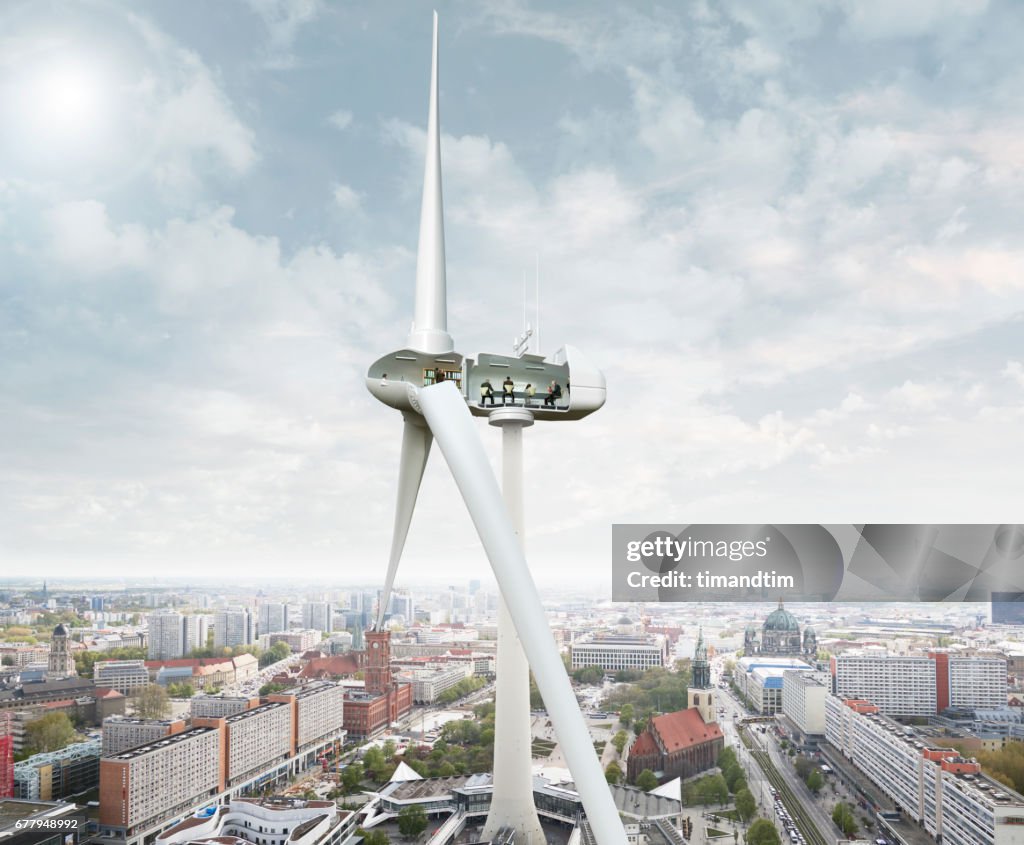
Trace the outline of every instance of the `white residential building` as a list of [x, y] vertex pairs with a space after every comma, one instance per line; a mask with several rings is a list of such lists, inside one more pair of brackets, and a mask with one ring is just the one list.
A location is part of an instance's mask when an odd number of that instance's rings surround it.
[[169, 660], [184, 657], [183, 615], [170, 609], [153, 613], [147, 616], [148, 640], [148, 657], [152, 660]]
[[214, 647], [218, 649], [226, 647], [233, 647], [241, 645], [252, 645], [255, 641], [255, 621], [251, 612], [244, 608], [230, 608], [217, 611], [214, 616]]
[[1024, 845], [1024, 797], [982, 774], [976, 761], [959, 755], [956, 750], [930, 745], [931, 737], [922, 736], [884, 716], [870, 701], [846, 700], [831, 695], [826, 698], [826, 740], [890, 797], [906, 815], [918, 822], [932, 837], [940, 838], [944, 845]]
[[825, 698], [829, 691], [822, 677], [812, 672], [793, 670], [787, 670], [782, 673], [782, 701], [781, 712], [803, 738], [821, 736], [825, 734]]

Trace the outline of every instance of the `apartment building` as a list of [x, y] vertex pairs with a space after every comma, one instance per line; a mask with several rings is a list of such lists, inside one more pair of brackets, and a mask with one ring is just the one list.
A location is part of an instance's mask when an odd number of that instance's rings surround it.
[[186, 722], [181, 719], [141, 719], [122, 716], [112, 716], [103, 720], [102, 727], [101, 752], [103, 757], [114, 756], [137, 746], [150, 744], [170, 735], [182, 732], [186, 729]]
[[109, 841], [139, 841], [142, 834], [169, 818], [186, 814], [200, 804], [213, 798], [225, 788], [225, 770], [219, 763], [222, 754], [223, 732], [214, 727], [198, 726], [146, 745], [130, 749], [100, 761], [100, 786], [99, 837]]
[[1024, 845], [1024, 798], [1004, 785], [983, 775], [976, 760], [963, 757], [956, 750], [933, 745], [932, 739], [889, 719], [870, 701], [839, 698], [831, 695], [826, 698], [826, 739], [831, 746], [845, 757], [893, 800], [904, 813], [915, 820], [944, 845]]
[[822, 677], [812, 672], [787, 670], [782, 673], [782, 698], [781, 711], [784, 720], [790, 728], [796, 740], [804, 745], [825, 735], [825, 700], [829, 691]]
[[961, 657], [942, 652], [917, 655], [898, 655], [881, 652], [848, 652], [832, 658], [833, 691], [838, 697], [868, 699], [884, 714], [895, 717], [931, 716], [952, 706], [991, 708], [1005, 706], [1007, 687], [1007, 665], [1004, 657]]
[[256, 639], [256, 620], [251, 611], [245, 608], [228, 608], [219, 610], [214, 615], [214, 648], [218, 649], [253, 644]]
[[148, 657], [152, 660], [169, 660], [184, 657], [183, 616], [178, 611], [164, 610], [147, 615], [148, 643]]
[[190, 700], [190, 713], [193, 718], [221, 718], [244, 712], [259, 705], [259, 697], [211, 695], [197, 695]]

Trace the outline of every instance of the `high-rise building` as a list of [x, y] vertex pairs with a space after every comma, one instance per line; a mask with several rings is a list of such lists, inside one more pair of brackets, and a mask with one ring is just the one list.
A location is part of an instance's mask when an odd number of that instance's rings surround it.
[[302, 605], [302, 628], [311, 629], [329, 633], [333, 630], [332, 626], [333, 620], [333, 604], [329, 602], [309, 602]]
[[135, 747], [157, 741], [167, 736], [183, 732], [187, 726], [183, 719], [165, 720], [132, 718], [121, 716], [111, 716], [102, 721], [102, 756], [107, 757], [116, 755]]
[[258, 608], [258, 634], [267, 634], [289, 631], [289, 607], [286, 603], [276, 602], [262, 602]]
[[163, 610], [147, 615], [148, 643], [148, 657], [152, 660], [169, 660], [183, 657], [184, 640], [183, 635], [183, 617], [179, 612], [171, 610]]
[[415, 618], [415, 608], [413, 594], [407, 591], [393, 591], [389, 603], [389, 612], [392, 617], [401, 617], [407, 624], [411, 624]]
[[872, 702], [884, 715], [900, 717], [929, 716], [953, 707], [997, 708], [1005, 706], [1007, 687], [1007, 663], [1004, 657], [961, 657], [942, 652], [933, 652], [926, 655], [907, 656], [882, 653], [846, 653], [832, 658], [833, 690], [841, 698], [864, 699]]
[[219, 763], [222, 752], [222, 731], [213, 727], [201, 726], [164, 738], [157, 742], [128, 750], [100, 761], [99, 824], [99, 838], [114, 841], [138, 841], [138, 834], [151, 829], [170, 816], [186, 811], [215, 796], [224, 789], [225, 772]]
[[75, 676], [76, 674], [74, 659], [70, 649], [69, 633], [63, 624], [58, 624], [55, 628], [52, 635], [48, 660], [48, 675], [52, 678], [61, 678]]
[[194, 614], [183, 617], [183, 656], [188, 656], [198, 649], [203, 649], [207, 647], [209, 624], [210, 618], [205, 615]]
[[218, 649], [243, 645], [252, 645], [255, 641], [255, 620], [252, 613], [248, 609], [242, 608], [229, 608], [216, 611], [214, 618], [214, 647]]

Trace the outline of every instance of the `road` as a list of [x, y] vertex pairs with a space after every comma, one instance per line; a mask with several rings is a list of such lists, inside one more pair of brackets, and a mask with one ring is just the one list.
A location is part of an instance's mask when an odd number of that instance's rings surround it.
[[[784, 801], [788, 790], [791, 797], [787, 803], [795, 803], [799, 806], [788, 808], [809, 843], [835, 841], [836, 828], [821, 803], [797, 775], [790, 761], [778, 748], [774, 734], [770, 728], [763, 734], [758, 729], [748, 728], [746, 733], [757, 749], [772, 763], [788, 789], [783, 791]], [[763, 816], [773, 821], [781, 833], [785, 829], [777, 814], [769, 780], [756, 758], [757, 752], [752, 753], [739, 738], [734, 718], [749, 715], [744, 707], [727, 688], [719, 688], [720, 716], [720, 722], [728, 744], [736, 750], [738, 760], [747, 774], [748, 783]]]

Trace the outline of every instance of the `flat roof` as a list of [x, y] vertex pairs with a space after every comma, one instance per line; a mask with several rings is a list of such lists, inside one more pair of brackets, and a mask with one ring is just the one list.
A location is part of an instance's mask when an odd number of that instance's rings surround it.
[[108, 761], [120, 761], [133, 759], [165, 748], [170, 745], [179, 743], [193, 739], [203, 734], [207, 734], [216, 730], [215, 728], [203, 726], [204, 727], [194, 727], [184, 732], [167, 736], [155, 741], [129, 749], [121, 753], [104, 758]]

